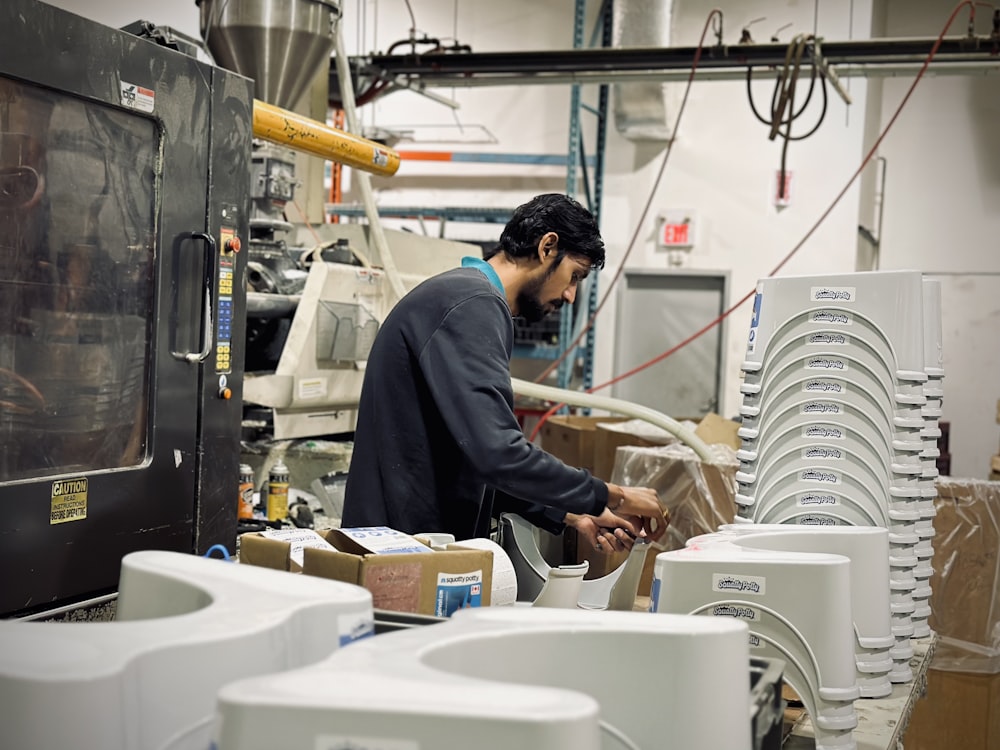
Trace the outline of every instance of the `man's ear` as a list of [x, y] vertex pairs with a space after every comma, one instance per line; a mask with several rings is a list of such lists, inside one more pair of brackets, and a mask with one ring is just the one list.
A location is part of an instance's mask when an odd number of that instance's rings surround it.
[[559, 238], [557, 232], [549, 231], [540, 238], [538, 245], [538, 252], [539, 260], [544, 263], [547, 257], [557, 251]]

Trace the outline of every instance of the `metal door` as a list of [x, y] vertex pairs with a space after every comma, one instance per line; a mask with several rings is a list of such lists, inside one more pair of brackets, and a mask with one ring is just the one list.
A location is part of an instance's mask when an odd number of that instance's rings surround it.
[[[615, 347], [615, 374], [621, 374], [657, 357], [705, 326], [724, 312], [728, 294], [728, 272], [714, 271], [635, 269], [626, 272], [618, 300]], [[613, 386], [613, 395], [655, 409], [675, 418], [697, 418], [719, 409], [725, 360], [725, 327], [722, 323], [672, 355]]]

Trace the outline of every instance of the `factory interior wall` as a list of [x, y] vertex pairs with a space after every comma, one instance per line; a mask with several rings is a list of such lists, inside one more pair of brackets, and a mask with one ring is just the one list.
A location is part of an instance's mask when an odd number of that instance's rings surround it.
[[[886, 158], [885, 209], [878, 266], [883, 269], [917, 268], [942, 282], [944, 395], [942, 420], [950, 422], [951, 475], [987, 479], [991, 456], [999, 452], [995, 405], [1000, 397], [1000, 194], [1000, 142], [996, 137], [1000, 111], [1000, 77], [993, 75], [924, 77], [879, 152]], [[950, 0], [888, 0], [887, 36], [936, 37], [944, 26], [954, 5]], [[909, 85], [907, 78], [884, 80], [881, 119], [889, 118]], [[986, 8], [977, 8], [975, 28], [978, 34], [990, 33], [990, 14]], [[949, 37], [967, 33], [968, 11], [963, 10], [951, 26]]]
[[[984, 478], [997, 441], [992, 407], [1000, 393], [1000, 359], [995, 346], [999, 326], [1000, 258], [995, 251], [1000, 146], [989, 136], [995, 123], [1000, 80], [990, 76], [925, 78], [878, 152], [888, 160], [880, 252], [859, 238], [858, 223], [875, 230], [876, 164], [872, 162], [807, 241], [801, 241], [848, 182], [905, 93], [913, 76], [891, 79], [844, 79], [853, 103], [848, 105], [830, 88], [826, 117], [812, 137], [788, 144], [787, 167], [792, 173], [790, 205], [778, 208], [773, 200], [782, 145], [750, 111], [745, 81], [700, 82], [693, 87], [666, 168], [645, 220], [637, 227], [665, 153], [665, 143], [628, 141], [609, 126], [602, 228], [608, 247], [608, 267], [599, 274], [602, 299], [635, 234], [637, 239], [624, 264], [630, 268], [729, 269], [731, 305], [740, 300], [797, 245], [803, 245], [780, 271], [788, 274], [900, 268], [921, 269], [943, 279], [946, 381], [945, 418], [952, 421], [953, 475]], [[397, 149], [566, 155], [568, 143], [569, 85], [434, 89], [435, 93], [460, 103], [456, 110], [412, 92], [393, 93], [359, 110], [369, 134], [380, 128], [412, 133]], [[746, 23], [757, 41], [814, 33], [830, 41], [869, 38], [884, 28], [886, 36], [937, 35], [955, 4], [948, 0], [819, 0], [811, 4], [787, 0], [722, 0], [725, 43], [735, 43]], [[387, 205], [512, 207], [540, 192], [566, 191], [566, 169], [556, 165], [404, 162], [394, 178], [372, 178], [380, 203]], [[448, 42], [453, 37], [478, 52], [567, 48], [572, 45], [573, 3], [538, 3], [531, 0], [410, 0], [417, 30]], [[386, 50], [393, 42], [407, 38], [412, 24], [405, 1], [343, 0], [343, 31], [348, 54]], [[54, 0], [52, 4], [117, 27], [141, 18], [197, 36], [198, 10], [195, 1], [165, 4], [149, 0]], [[735, 415], [750, 307], [746, 302], [729, 316], [721, 414]], [[691, 251], [678, 256], [655, 249], [656, 216], [675, 209], [688, 212], [695, 220], [696, 241]], [[597, 319], [595, 385], [614, 376], [615, 297], [611, 297]], [[697, 45], [709, 8], [697, 0], [675, 0], [670, 44]], [[448, 238], [493, 241], [500, 225], [449, 222], [443, 229]], [[774, 83], [761, 74], [752, 89], [759, 112], [768, 109]], [[667, 122], [673, 125], [685, 83], [667, 83]], [[443, 228], [435, 221], [396, 220], [389, 225], [436, 234]], [[820, 114], [815, 98], [796, 125], [792, 135], [809, 130]], [[588, 154], [594, 151], [594, 116], [585, 110], [580, 118]], [[600, 2], [589, 1], [584, 37], [588, 42]], [[580, 96], [585, 105], [596, 105], [597, 85], [584, 85]], [[357, 200], [349, 169], [345, 171], [345, 201]], [[967, 15], [963, 14], [950, 33], [964, 33]], [[976, 30], [989, 33], [984, 10]]]

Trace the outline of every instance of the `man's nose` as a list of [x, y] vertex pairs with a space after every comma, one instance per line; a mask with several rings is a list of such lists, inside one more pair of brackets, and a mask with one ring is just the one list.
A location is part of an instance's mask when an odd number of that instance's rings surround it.
[[576, 294], [576, 285], [572, 285], [566, 289], [563, 294], [562, 297], [567, 303], [572, 304], [574, 303]]

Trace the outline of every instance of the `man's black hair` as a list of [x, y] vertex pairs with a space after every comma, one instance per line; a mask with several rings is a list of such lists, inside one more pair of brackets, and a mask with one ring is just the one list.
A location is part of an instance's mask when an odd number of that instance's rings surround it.
[[550, 193], [537, 196], [515, 209], [511, 218], [504, 228], [496, 248], [484, 255], [487, 259], [501, 251], [511, 260], [535, 255], [541, 237], [551, 231], [558, 235], [557, 253], [556, 260], [560, 261], [568, 252], [588, 257], [594, 270], [603, 268], [605, 260], [605, 248], [595, 217], [577, 201], [564, 194]]

